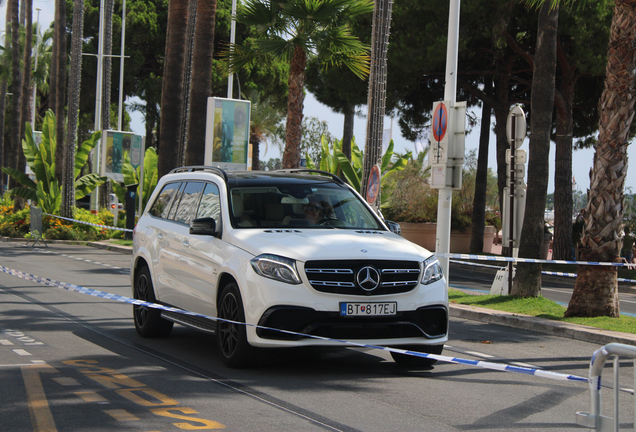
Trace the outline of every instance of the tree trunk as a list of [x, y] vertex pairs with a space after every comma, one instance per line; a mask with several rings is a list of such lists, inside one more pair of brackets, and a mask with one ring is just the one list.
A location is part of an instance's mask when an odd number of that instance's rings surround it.
[[[112, 57], [109, 56], [112, 54], [112, 35], [114, 4], [114, 0], [104, 0], [104, 27], [103, 50], [104, 56], [102, 62], [102, 98], [100, 110], [101, 110], [101, 121], [100, 130], [110, 130], [115, 129], [111, 124], [110, 111], [112, 95], [111, 96], [112, 82]], [[99, 199], [98, 208], [108, 208], [111, 191], [111, 182], [107, 181], [98, 187], [99, 191], [97, 195]], [[106, 142], [102, 139], [102, 143]]]
[[[206, 125], [206, 116], [202, 114], [207, 112], [207, 101], [211, 94], [212, 63], [214, 48], [214, 34], [216, 11], [216, 0], [197, 0], [197, 17], [196, 22], [193, 54], [192, 75], [190, 90], [189, 111], [190, 115], [186, 150], [185, 165], [203, 165], [204, 161]], [[256, 158], [258, 164], [258, 154]]]
[[[20, 63], [19, 24], [19, 0], [12, 0], [12, 35], [12, 101], [11, 142], [11, 146], [10, 159], [7, 165], [18, 170], [18, 155], [21, 149], [20, 142], [20, 126], [21, 120], [20, 116], [21, 112], [21, 78]], [[15, 181], [11, 180], [12, 187], [15, 187]]]
[[169, 30], [166, 45], [166, 56], [163, 79], [163, 91], [161, 105], [161, 112], [160, 141], [158, 157], [158, 174], [159, 178], [175, 168], [178, 160], [179, 140], [181, 136], [181, 119], [183, 103], [183, 75], [185, 58], [188, 11], [188, 1], [171, 0], [169, 4]]
[[573, 214], [572, 179], [573, 126], [573, 117], [572, 113], [574, 94], [574, 87], [576, 83], [575, 68], [571, 66], [564, 54], [559, 51], [559, 61], [561, 66], [562, 74], [560, 89], [555, 99], [557, 114], [555, 167], [555, 193], [554, 197], [555, 207], [555, 217], [553, 251], [553, 259], [562, 260], [572, 260], [574, 257], [572, 245], [572, 218]]
[[[503, 209], [503, 199], [507, 198], [503, 196], [506, 185], [506, 172], [507, 166], [505, 157], [506, 151], [509, 147], [506, 132], [506, 124], [510, 108], [510, 86], [511, 62], [502, 63], [501, 61], [498, 66], [499, 73], [497, 78], [495, 91], [498, 102], [494, 106], [494, 110], [496, 122], [495, 124], [496, 146], [497, 172], [498, 195], [501, 212]], [[501, 253], [506, 253], [508, 247], [504, 247]]]
[[306, 60], [306, 53], [303, 48], [296, 46], [291, 60], [290, 69], [290, 74], [288, 84], [288, 110], [286, 128], [286, 143], [283, 155], [283, 168], [299, 168], [300, 164], [301, 152], [300, 148], [302, 133], [303, 105], [304, 99], [304, 87]]
[[[104, 54], [102, 66], [103, 75], [102, 90], [101, 123], [101, 130], [107, 130], [114, 129], [110, 123], [110, 116], [112, 80], [112, 57], [109, 57], [112, 53], [113, 22], [114, 0], [105, 0], [104, 4], [105, 8], [104, 15], [104, 27], [103, 54]], [[103, 195], [100, 192], [100, 197]], [[106, 205], [109, 203], [106, 200]]]
[[252, 144], [252, 170], [260, 170], [260, 162], [259, 158], [260, 144], [260, 136], [255, 133], [250, 133], [250, 144]]
[[343, 154], [347, 157], [347, 159], [351, 160], [352, 145], [352, 141], [354, 133], [355, 107], [356, 106], [350, 105], [344, 109], [344, 122], [343, 129], [342, 150]]
[[66, 4], [65, 0], [56, 0], [55, 5], [55, 17], [53, 46], [56, 47], [54, 57], [55, 68], [51, 67], [51, 76], [56, 75], [51, 80], [50, 92], [54, 92], [53, 105], [49, 105], [54, 112], [56, 119], [56, 142], [57, 144], [55, 158], [56, 162], [55, 177], [61, 185], [62, 183], [66, 151], [64, 143], [65, 96], [66, 82], [66, 31], [65, 27], [66, 19]]
[[[488, 151], [490, 132], [490, 122], [492, 110], [490, 103], [484, 100], [483, 102], [479, 145], [473, 206], [471, 233], [470, 253], [479, 254], [483, 252], [483, 241], [485, 222], [485, 214], [487, 185], [488, 163]], [[488, 81], [488, 88], [484, 90], [490, 94], [492, 86], [492, 81]]]
[[79, 102], [81, 82], [82, 49], [84, 11], [84, 0], [74, 0], [73, 13], [73, 22], [71, 46], [71, 64], [70, 75], [72, 79], [69, 81], [68, 96], [69, 105], [68, 110], [67, 141], [65, 146], [68, 150], [67, 155], [66, 165], [63, 178], [63, 183], [64, 187], [63, 191], [61, 209], [61, 215], [65, 217], [73, 217], [73, 210], [75, 203], [75, 188], [74, 184], [75, 180], [74, 176], [75, 168], [74, 164], [76, 151], [77, 130], [79, 111]]
[[[6, 105], [7, 83], [7, 77], [5, 73], [0, 83], [0, 166], [10, 166], [8, 155], [10, 148], [10, 144], [5, 146], [4, 132]], [[5, 37], [3, 43], [6, 50], [11, 50], [11, 45], [10, 41], [11, 37], [11, 16], [12, 2], [7, 2], [7, 7], [5, 19]], [[0, 194], [4, 192], [6, 184], [5, 179], [6, 175], [2, 172], [0, 172]], [[5, 68], [8, 69], [8, 63], [5, 56], [3, 58], [2, 63]]]
[[184, 166], [186, 158], [186, 150], [188, 138], [190, 115], [190, 109], [191, 85], [193, 61], [193, 55], [197, 17], [197, 8], [198, 0], [189, 0], [186, 39], [186, 51], [184, 59], [183, 76], [183, 85], [182, 92], [183, 96], [182, 107], [182, 112], [180, 116], [181, 122], [180, 129], [181, 133], [178, 143], [178, 155], [177, 166]]
[[[26, 122], [30, 120], [30, 110], [31, 80], [31, 66], [32, 68], [31, 58], [33, 29], [32, 22], [32, 10], [33, 0], [26, 0], [25, 11], [26, 16], [25, 37], [25, 42], [23, 66], [22, 91], [20, 133], [20, 144], [25, 137]], [[18, 151], [18, 170], [24, 173], [26, 166], [26, 159], [23, 151]]]
[[[634, 116], [636, 53], [636, 33], [633, 29], [636, 22], [636, 0], [616, 0], [608, 48], [605, 86], [599, 102], [599, 138], [596, 145], [590, 180], [589, 200], [583, 215], [584, 224], [579, 255], [581, 260], [614, 262], [619, 260], [622, 246], [622, 222], [624, 211], [624, 188], [627, 171], [627, 150], [629, 143], [629, 130]], [[572, 296], [565, 316], [604, 316], [619, 317], [619, 307], [616, 268], [592, 267], [579, 271]]]
[[[551, 2], [545, 2], [540, 11], [538, 27], [537, 45], [534, 62], [531, 101], [531, 133], [529, 148], [527, 199], [520, 241], [519, 256], [526, 258], [540, 258], [544, 236], [544, 212], [548, 186], [550, 137], [555, 90], [556, 55], [558, 20], [558, 8], [551, 9]], [[519, 263], [511, 294], [524, 297], [537, 297], [541, 295], [541, 264]]]

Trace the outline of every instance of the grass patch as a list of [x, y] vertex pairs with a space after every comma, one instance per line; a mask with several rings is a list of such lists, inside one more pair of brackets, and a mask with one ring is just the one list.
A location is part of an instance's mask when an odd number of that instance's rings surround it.
[[543, 297], [533, 298], [524, 298], [512, 296], [480, 295], [472, 295], [453, 289], [449, 289], [449, 299], [451, 303], [458, 304], [471, 305], [491, 309], [532, 316], [559, 321], [594, 327], [600, 329], [630, 333], [636, 333], [636, 318], [624, 316], [617, 318], [602, 317], [588, 318], [565, 318], [564, 315], [566, 308], [554, 302]]
[[133, 241], [132, 240], [120, 239], [113, 239], [108, 242], [111, 243], [123, 246], [132, 246]]

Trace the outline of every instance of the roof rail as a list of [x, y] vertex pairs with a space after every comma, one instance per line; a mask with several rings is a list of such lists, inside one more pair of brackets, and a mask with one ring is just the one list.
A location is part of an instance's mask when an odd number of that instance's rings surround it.
[[344, 185], [345, 183], [341, 178], [334, 174], [326, 171], [314, 169], [299, 168], [295, 169], [285, 169], [275, 170], [275, 172], [296, 173], [315, 173], [332, 177], [336, 182]]
[[181, 167], [173, 169], [168, 173], [172, 173], [190, 172], [199, 171], [207, 171], [216, 173], [224, 179], [227, 184], [228, 180], [228, 177], [226, 172], [222, 169], [217, 167], [207, 166], [184, 166], [186, 167]]

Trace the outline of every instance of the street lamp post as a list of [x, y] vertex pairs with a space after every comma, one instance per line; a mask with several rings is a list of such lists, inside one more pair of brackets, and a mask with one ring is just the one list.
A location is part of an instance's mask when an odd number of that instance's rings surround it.
[[123, 122], [123, 88], [124, 66], [124, 54], [125, 36], [126, 14], [126, 0], [123, 0], [122, 13], [122, 26], [120, 58], [120, 72], [119, 95], [119, 100], [118, 123], [118, 130], [122, 132]]
[[[38, 60], [39, 40], [40, 42], [39, 33], [39, 15], [42, 8], [36, 8], [37, 13], [36, 26], [36, 38], [35, 55], [34, 68], [34, 72], [37, 72]], [[33, 130], [35, 130], [35, 119], [36, 103], [37, 87], [37, 83], [34, 79], [33, 92], [33, 101], [31, 119]]]
[[[231, 28], [230, 41], [231, 47], [235, 42], [236, 22], [235, 20], [236, 16], [237, 0], [232, 0], [232, 5]], [[227, 98], [232, 100], [233, 94], [233, 73], [228, 74], [228, 79]], [[239, 97], [240, 100], [240, 94]]]

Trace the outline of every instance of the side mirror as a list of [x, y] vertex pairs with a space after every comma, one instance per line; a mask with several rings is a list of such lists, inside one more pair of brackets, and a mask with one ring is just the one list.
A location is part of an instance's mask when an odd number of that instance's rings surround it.
[[220, 233], [216, 229], [216, 223], [214, 219], [210, 217], [201, 218], [195, 219], [191, 222], [190, 226], [189, 233], [195, 235], [208, 235], [218, 237]]
[[396, 222], [391, 221], [387, 220], [384, 220], [385, 224], [387, 225], [391, 232], [395, 233], [396, 234], [401, 235], [401, 229], [400, 225]]

